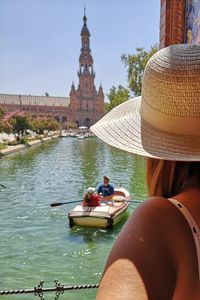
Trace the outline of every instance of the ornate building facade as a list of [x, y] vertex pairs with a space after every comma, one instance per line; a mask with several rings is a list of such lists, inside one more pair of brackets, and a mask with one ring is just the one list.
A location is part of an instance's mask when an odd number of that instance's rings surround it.
[[166, 46], [174, 44], [181, 44], [185, 43], [190, 44], [200, 44], [200, 0], [161, 0], [160, 3], [160, 48], [166, 47]]
[[69, 104], [70, 113], [73, 117], [74, 120], [79, 120], [79, 124], [84, 124], [85, 126], [89, 126], [94, 123], [103, 116], [104, 106], [104, 96], [101, 84], [98, 91], [98, 93], [94, 84], [95, 74], [93, 67], [93, 58], [91, 54], [90, 45], [90, 33], [87, 26], [87, 19], [84, 13], [83, 22], [83, 27], [81, 31], [81, 44], [82, 44], [80, 57], [79, 58], [79, 70], [78, 72], [79, 82], [77, 90], [72, 82], [70, 97], [70, 106]]
[[79, 59], [79, 72], [78, 70], [79, 83], [76, 90], [74, 83], [72, 83], [71, 89], [69, 97], [50, 97], [46, 92], [45, 96], [18, 95], [8, 94], [0, 94], [0, 106], [7, 112], [20, 111], [24, 111], [34, 118], [41, 118], [45, 117], [49, 118], [53, 118], [62, 123], [75, 123], [79, 126], [85, 126], [89, 127], [101, 118], [104, 113], [104, 94], [101, 84], [97, 92], [94, 82], [95, 76], [93, 65], [93, 58], [91, 54], [90, 43], [90, 33], [87, 26], [87, 18], [84, 12], [83, 25], [81, 32], [81, 53]]

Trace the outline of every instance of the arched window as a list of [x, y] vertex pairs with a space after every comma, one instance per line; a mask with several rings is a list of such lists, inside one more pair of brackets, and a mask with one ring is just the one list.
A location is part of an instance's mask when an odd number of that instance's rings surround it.
[[90, 118], [86, 118], [85, 121], [85, 126], [90, 127], [91, 123], [90, 125], [91, 121], [90, 123]]

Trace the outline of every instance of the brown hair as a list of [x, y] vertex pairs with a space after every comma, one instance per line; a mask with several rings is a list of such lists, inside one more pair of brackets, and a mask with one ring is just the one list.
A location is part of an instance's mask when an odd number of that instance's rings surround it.
[[200, 162], [192, 162], [174, 161], [162, 160], [158, 159], [148, 158], [147, 161], [147, 183], [149, 191], [150, 196], [162, 196], [168, 198], [176, 195], [181, 192], [192, 177], [196, 175], [198, 176], [199, 183], [200, 185]]

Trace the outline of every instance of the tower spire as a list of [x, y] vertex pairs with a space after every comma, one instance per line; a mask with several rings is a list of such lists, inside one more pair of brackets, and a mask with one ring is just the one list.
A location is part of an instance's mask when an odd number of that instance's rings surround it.
[[84, 12], [83, 21], [83, 25], [81, 33], [81, 35], [86, 35], [90, 36], [89, 29], [88, 31], [87, 24], [86, 9], [85, 4], [84, 7]]
[[86, 27], [87, 29], [87, 21], [86, 12], [86, 8], [84, 4], [84, 15], [83, 20], [84, 22], [83, 27]]
[[81, 44], [82, 42], [81, 53], [79, 59], [79, 70], [78, 74], [79, 78], [79, 82], [80, 90], [87, 94], [87, 95], [91, 92], [92, 94], [95, 90], [94, 82], [95, 74], [93, 70], [93, 59], [91, 54], [90, 43], [90, 33], [88, 29], [86, 21], [87, 21], [85, 5], [84, 7], [84, 13], [83, 22], [84, 20], [83, 26], [81, 32]]
[[84, 4], [84, 16], [86, 16], [86, 8]]
[[71, 119], [73, 123], [77, 123], [78, 126], [83, 125], [89, 127], [97, 121], [103, 115], [104, 111], [104, 96], [102, 86], [99, 87], [99, 91], [97, 92], [94, 82], [95, 77], [95, 73], [93, 69], [93, 58], [91, 53], [90, 44], [90, 33], [87, 25], [86, 8], [84, 4], [83, 25], [81, 31], [81, 50], [79, 58], [79, 68], [78, 73], [79, 81], [77, 89], [75, 88], [73, 80], [70, 93], [70, 105]]

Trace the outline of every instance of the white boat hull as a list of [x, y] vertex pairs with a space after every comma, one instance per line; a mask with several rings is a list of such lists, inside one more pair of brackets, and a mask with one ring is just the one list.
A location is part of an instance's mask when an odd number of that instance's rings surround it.
[[125, 202], [130, 200], [130, 195], [124, 188], [120, 188], [115, 190], [115, 195], [113, 196], [113, 200], [109, 201], [108, 205], [103, 202], [101, 206], [91, 207], [84, 207], [81, 205], [77, 205], [68, 215], [70, 228], [75, 225], [89, 227], [110, 228], [117, 224], [124, 216], [129, 205], [129, 202]]

